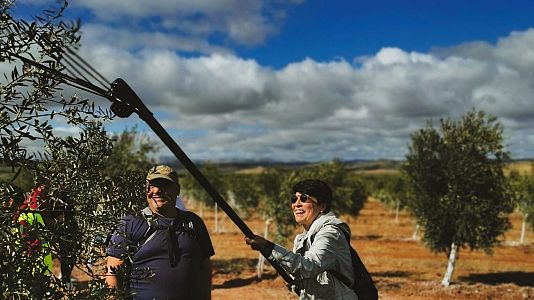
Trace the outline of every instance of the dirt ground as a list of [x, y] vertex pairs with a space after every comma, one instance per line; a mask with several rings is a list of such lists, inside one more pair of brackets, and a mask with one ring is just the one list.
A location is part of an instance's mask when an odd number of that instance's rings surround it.
[[[452, 280], [452, 284], [446, 288], [439, 285], [446, 269], [447, 256], [430, 252], [419, 239], [413, 239], [414, 221], [405, 213], [401, 213], [396, 223], [394, 211], [387, 210], [380, 202], [370, 199], [357, 218], [341, 216], [342, 219], [348, 222], [352, 230], [351, 242], [372, 274], [378, 288], [380, 299], [534, 299], [534, 233], [528, 230], [524, 246], [519, 244], [521, 216], [515, 213], [511, 215], [513, 227], [503, 238], [501, 245], [495, 247], [493, 255], [487, 255], [483, 252], [461, 249]], [[265, 265], [265, 271], [261, 279], [255, 274], [258, 254], [247, 246], [238, 228], [220, 211], [218, 217], [222, 219], [221, 232], [215, 232], [214, 212], [203, 210], [203, 217], [210, 232], [216, 254], [213, 258], [213, 284], [212, 299], [230, 300], [237, 299], [298, 299], [295, 295], [288, 291], [283, 281], [269, 265]], [[253, 217], [244, 221], [255, 233], [262, 234], [266, 228], [262, 219]], [[193, 206], [192, 211], [200, 213]]]
[[[387, 209], [379, 202], [372, 199], [366, 203], [358, 218], [341, 217], [349, 222], [352, 232], [351, 243], [357, 250], [376, 281], [381, 299], [534, 299], [534, 233], [530, 230], [526, 236], [526, 245], [519, 245], [521, 218], [517, 213], [511, 216], [513, 227], [504, 237], [501, 245], [495, 248], [493, 255], [487, 255], [482, 251], [471, 251], [462, 248], [453, 277], [451, 286], [444, 288], [440, 284], [446, 269], [447, 257], [443, 254], [435, 254], [430, 251], [418, 240], [412, 239], [415, 225], [412, 219], [405, 213], [401, 213], [397, 224], [394, 212]], [[288, 291], [283, 281], [270, 266], [266, 266], [267, 273], [261, 280], [257, 278], [255, 270], [258, 255], [246, 246], [239, 231], [229, 220], [225, 219], [222, 233], [214, 233], [213, 215], [204, 211], [204, 218], [210, 230], [216, 252], [214, 259], [213, 299], [296, 299], [297, 297]], [[250, 219], [245, 221], [254, 232], [263, 233], [265, 225], [261, 220]]]

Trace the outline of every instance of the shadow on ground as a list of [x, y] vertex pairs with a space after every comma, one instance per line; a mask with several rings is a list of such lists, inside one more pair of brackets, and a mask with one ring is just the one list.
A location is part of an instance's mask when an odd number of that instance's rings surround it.
[[259, 259], [241, 258], [234, 258], [232, 259], [212, 259], [212, 267], [214, 271], [214, 275], [217, 274], [238, 274], [248, 269], [254, 269]]
[[261, 279], [256, 276], [254, 276], [247, 278], [241, 278], [231, 279], [226, 281], [221, 284], [216, 284], [212, 285], [212, 289], [225, 289], [246, 286], [252, 283], [257, 282], [264, 280], [271, 280], [277, 277], [279, 275], [275, 274], [271, 274], [267, 273], [269, 274], [264, 274]]
[[493, 285], [499, 284], [510, 283], [515, 284], [519, 286], [527, 286], [534, 287], [534, 272], [523, 272], [518, 271], [514, 272], [504, 272], [494, 273], [476, 274], [472, 274], [468, 276], [464, 276], [459, 278], [460, 280], [477, 283], [481, 283]]
[[385, 272], [373, 272], [370, 274], [374, 277], [408, 277], [414, 273], [409, 272], [399, 271], [387, 271]]
[[[258, 259], [244, 258], [235, 258], [233, 259], [218, 259], [212, 260], [212, 266], [214, 271], [214, 275], [219, 274], [227, 274], [242, 275], [242, 272], [246, 270], [255, 269], [257, 265]], [[248, 285], [252, 283], [259, 282], [263, 280], [271, 280], [279, 276], [275, 273], [265, 272], [262, 276], [262, 278], [258, 278], [257, 276], [253, 276], [246, 278], [235, 278], [227, 280], [220, 284], [213, 284], [212, 287], [214, 289], [223, 289], [240, 287]], [[268, 265], [270, 263], [267, 262], [264, 264]]]
[[355, 239], [362, 240], [369, 240], [369, 241], [373, 240], [377, 240], [383, 237], [380, 235], [366, 235], [364, 236], [354, 236]]

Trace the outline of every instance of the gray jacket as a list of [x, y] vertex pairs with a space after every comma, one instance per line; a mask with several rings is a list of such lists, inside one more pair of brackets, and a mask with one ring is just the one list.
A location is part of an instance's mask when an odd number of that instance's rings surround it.
[[[269, 258], [279, 262], [281, 266], [293, 276], [295, 280], [294, 290], [300, 291], [300, 299], [341, 299], [357, 299], [356, 294], [326, 270], [335, 270], [344, 275], [352, 281], [354, 280], [349, 246], [342, 229], [350, 235], [350, 228], [331, 212], [330, 212], [326, 214], [320, 214], [312, 224], [309, 230], [297, 235], [294, 241], [294, 247], [292, 252], [279, 245], [275, 245]], [[309, 238], [315, 234], [312, 244]], [[300, 254], [304, 250], [304, 257]]]

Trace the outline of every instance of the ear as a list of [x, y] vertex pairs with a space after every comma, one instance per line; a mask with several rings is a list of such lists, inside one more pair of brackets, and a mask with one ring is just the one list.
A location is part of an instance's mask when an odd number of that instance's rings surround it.
[[326, 209], [326, 203], [319, 203], [321, 204], [317, 204], [319, 209], [321, 213]]

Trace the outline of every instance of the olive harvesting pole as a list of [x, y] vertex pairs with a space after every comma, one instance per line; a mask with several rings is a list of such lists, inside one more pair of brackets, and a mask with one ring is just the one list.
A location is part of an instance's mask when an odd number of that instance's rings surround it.
[[[106, 98], [112, 102], [111, 109], [118, 117], [125, 118], [129, 117], [134, 112], [147, 124], [197, 181], [237, 226], [246, 237], [252, 239], [255, 235], [242, 219], [237, 214], [179, 146], [155, 118], [153, 114], [126, 82], [123, 79], [119, 78], [112, 82], [109, 87], [100, 87], [88, 81], [85, 77], [81, 78], [75, 75], [68, 75], [15, 53], [7, 52], [7, 54], [19, 59], [24, 63], [41, 70], [61, 80], [62, 83], [84, 90], [98, 96]], [[64, 54], [70, 58], [70, 62], [81, 68], [103, 85], [108, 82], [99, 73], [80, 57], [74, 54], [74, 57]], [[276, 262], [266, 257], [266, 258], [286, 282], [290, 285], [294, 283], [294, 279]], [[104, 83], [100, 80], [103, 79]]]

